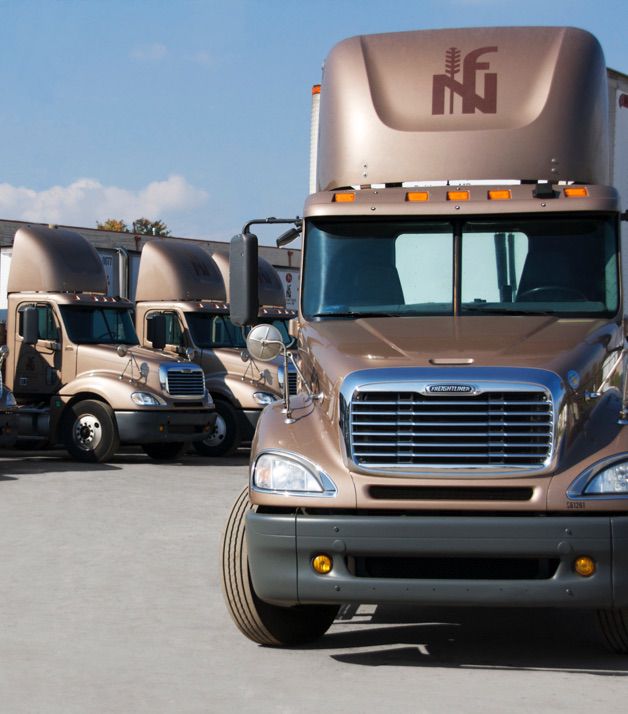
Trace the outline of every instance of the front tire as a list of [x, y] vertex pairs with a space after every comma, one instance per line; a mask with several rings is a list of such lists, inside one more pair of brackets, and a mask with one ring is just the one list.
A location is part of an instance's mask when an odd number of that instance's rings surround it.
[[143, 444], [142, 447], [145, 453], [150, 457], [156, 460], [171, 461], [176, 460], [182, 457], [185, 450], [185, 443], [181, 442], [165, 442], [163, 443], [155, 443]]
[[247, 486], [239, 495], [231, 511], [223, 534], [222, 547], [222, 579], [223, 591], [227, 607], [238, 629], [252, 641], [262, 645], [278, 646], [303, 644], [320, 638], [328, 630], [336, 616], [339, 608], [334, 605], [302, 605], [290, 607], [282, 607], [269, 604], [260, 600], [254, 591], [249, 572], [245, 532], [245, 514], [253, 507], [249, 500]]
[[602, 633], [610, 650], [622, 654], [628, 654], [628, 608], [619, 608], [617, 609], [606, 609], [598, 611], [598, 622]]
[[215, 399], [216, 421], [211, 433], [207, 438], [201, 441], [195, 441], [193, 445], [197, 452], [204, 456], [216, 457], [221, 456], [229, 456], [237, 449], [241, 441], [240, 431], [238, 421], [238, 416], [231, 404], [223, 400]]
[[69, 406], [62, 417], [61, 432], [63, 443], [72, 457], [78, 461], [93, 463], [100, 463], [110, 460], [119, 447], [119, 438], [114, 414], [111, 408], [106, 403], [95, 400], [83, 400]]

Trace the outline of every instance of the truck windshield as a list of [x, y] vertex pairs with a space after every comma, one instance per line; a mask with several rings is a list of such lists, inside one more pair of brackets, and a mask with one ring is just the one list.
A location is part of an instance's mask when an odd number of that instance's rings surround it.
[[616, 225], [612, 217], [572, 216], [541, 217], [502, 217], [467, 221], [422, 221], [394, 220], [348, 221], [311, 219], [306, 229], [302, 305], [306, 318], [406, 315], [551, 314], [566, 316], [612, 316], [619, 308], [618, 254]]
[[69, 338], [76, 344], [118, 344], [135, 345], [139, 344], [129, 309], [100, 306], [82, 306], [64, 305], [60, 307], [61, 313]]
[[[190, 312], [185, 312], [186, 318], [193, 342], [198, 348], [231, 347], [242, 349], [246, 348], [245, 337], [251, 327], [245, 328], [244, 335], [241, 328], [233, 324], [227, 315]], [[293, 341], [287, 332], [286, 320], [276, 319], [268, 322], [274, 325], [280, 330], [284, 344], [288, 345]]]
[[204, 312], [186, 312], [185, 316], [194, 344], [202, 349], [210, 349], [214, 347], [239, 347], [244, 349], [246, 345], [241, 329], [233, 324], [227, 315], [214, 315]]

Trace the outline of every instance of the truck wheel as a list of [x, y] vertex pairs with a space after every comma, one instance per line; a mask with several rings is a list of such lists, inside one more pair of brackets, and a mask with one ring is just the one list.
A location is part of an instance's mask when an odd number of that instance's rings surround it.
[[182, 457], [185, 450], [185, 443], [181, 442], [166, 442], [162, 443], [155, 443], [143, 444], [142, 447], [145, 453], [150, 457], [157, 460], [164, 460], [169, 461], [178, 459]]
[[117, 451], [119, 444], [119, 438], [114, 414], [110, 407], [105, 403], [95, 400], [84, 400], [70, 405], [66, 410], [62, 418], [61, 427], [61, 435], [66, 448], [73, 458], [79, 461], [97, 463], [108, 461]]
[[215, 457], [231, 455], [238, 447], [241, 440], [237, 414], [234, 408], [227, 401], [216, 399], [215, 404], [217, 418], [211, 433], [205, 440], [193, 442], [193, 446], [200, 455]]
[[247, 486], [239, 495], [230, 513], [223, 535], [222, 546], [222, 585], [227, 607], [238, 629], [247, 637], [258, 644], [274, 646], [295, 645], [315, 640], [324, 635], [333, 622], [339, 608], [334, 605], [304, 605], [289, 607], [276, 606], [261, 601], [254, 592], [249, 572], [245, 533], [245, 515], [253, 507], [249, 500]]
[[619, 609], [606, 609], [598, 611], [598, 620], [600, 628], [608, 646], [611, 650], [621, 654], [628, 654], [628, 608], [623, 608]]

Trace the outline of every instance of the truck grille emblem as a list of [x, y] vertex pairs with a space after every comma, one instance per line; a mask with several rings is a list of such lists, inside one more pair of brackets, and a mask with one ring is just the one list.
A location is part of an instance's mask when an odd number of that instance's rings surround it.
[[427, 385], [427, 393], [473, 393], [474, 389], [471, 385], [455, 384], [437, 384], [433, 385]]

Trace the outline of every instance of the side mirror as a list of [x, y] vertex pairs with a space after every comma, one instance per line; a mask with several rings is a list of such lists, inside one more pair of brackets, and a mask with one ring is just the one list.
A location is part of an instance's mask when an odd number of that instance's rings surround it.
[[271, 361], [277, 357], [283, 350], [284, 346], [281, 333], [277, 328], [271, 325], [260, 324], [251, 329], [246, 339], [247, 349], [253, 359], [261, 361]]
[[147, 338], [152, 344], [153, 349], [162, 350], [166, 344], [166, 319], [164, 313], [157, 313], [147, 319]]
[[22, 334], [23, 342], [28, 345], [34, 345], [37, 343], [39, 336], [39, 323], [38, 312], [36, 308], [31, 306], [24, 309], [22, 313]]
[[229, 287], [230, 319], [235, 325], [242, 326], [253, 324], [257, 320], [259, 309], [258, 286], [258, 241], [255, 235], [248, 233], [243, 233], [233, 237], [230, 246], [229, 275]]
[[299, 323], [298, 318], [293, 318], [288, 321], [287, 331], [290, 337], [294, 339], [298, 337]]

